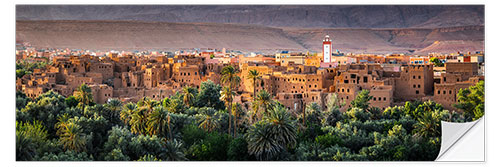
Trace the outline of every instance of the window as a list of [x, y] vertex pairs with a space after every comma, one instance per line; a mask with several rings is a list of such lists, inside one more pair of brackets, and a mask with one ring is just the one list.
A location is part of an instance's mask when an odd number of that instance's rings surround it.
[[342, 89], [342, 92], [344, 92], [344, 89]]
[[363, 82], [366, 83], [367, 83], [368, 79], [368, 77], [366, 76], [363, 77]]
[[413, 85], [413, 88], [416, 88], [416, 85]]
[[420, 88], [420, 84], [416, 87]]
[[421, 76], [419, 74], [418, 79], [421, 79]]
[[419, 94], [419, 90], [416, 90], [416, 94], [418, 95]]
[[446, 77], [443, 78], [444, 82], [446, 82]]
[[381, 101], [381, 97], [378, 97], [378, 100]]
[[344, 83], [348, 83], [348, 80], [344, 80]]
[[450, 89], [449, 94], [452, 94], [452, 91]]
[[414, 79], [417, 77], [413, 76], [413, 80]]
[[384, 97], [383, 100], [386, 101], [386, 97]]
[[440, 94], [440, 90], [439, 91], [438, 89], [437, 94]]

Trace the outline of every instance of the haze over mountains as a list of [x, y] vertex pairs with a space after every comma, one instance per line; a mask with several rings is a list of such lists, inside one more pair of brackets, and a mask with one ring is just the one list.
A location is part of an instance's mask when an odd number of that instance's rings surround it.
[[484, 6], [321, 6], [155, 6], [151, 5], [143, 6], [20, 6], [16, 7], [16, 40], [31, 42], [34, 46], [45, 47], [99, 49], [119, 49], [130, 50], [151, 49], [174, 50], [185, 48], [226, 48], [245, 51], [253, 51], [274, 52], [278, 50], [320, 51], [322, 39], [326, 33], [332, 35], [334, 48], [343, 52], [364, 53], [405, 53], [409, 50], [416, 50], [416, 53], [470, 51], [484, 50]]

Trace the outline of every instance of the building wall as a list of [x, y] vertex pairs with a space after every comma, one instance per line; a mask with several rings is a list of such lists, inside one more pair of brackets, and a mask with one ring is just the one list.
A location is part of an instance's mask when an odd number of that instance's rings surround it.
[[402, 67], [400, 77], [396, 79], [395, 85], [396, 85], [394, 93], [395, 98], [399, 100], [414, 100], [419, 99], [425, 96], [432, 95], [433, 91], [433, 84], [434, 80], [433, 65], [409, 65]]

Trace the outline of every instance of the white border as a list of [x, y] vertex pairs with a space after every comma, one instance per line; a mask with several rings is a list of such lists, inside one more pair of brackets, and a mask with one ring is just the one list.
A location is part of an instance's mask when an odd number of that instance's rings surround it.
[[[318, 166], [420, 166], [424, 165], [427, 166], [500, 166], [499, 153], [499, 142], [495, 142], [499, 135], [497, 127], [500, 118], [498, 112], [498, 107], [494, 106], [500, 99], [500, 88], [496, 87], [500, 84], [497, 75], [500, 71], [500, 67], [496, 65], [500, 60], [500, 55], [495, 55], [500, 52], [499, 33], [500, 29], [498, 21], [498, 16], [500, 16], [500, 7], [497, 2], [493, 1], [477, 0], [400, 0], [396, 1], [392, 0], [362, 0], [358, 1], [346, 0], [290, 0], [286, 2], [289, 4], [334, 4], [338, 5], [345, 4], [406, 4], [411, 5], [415, 4], [424, 5], [432, 4], [436, 5], [443, 4], [485, 4], [486, 56], [486, 120], [486, 163], [464, 162], [448, 162], [444, 163], [430, 162], [173, 162], [151, 163], [123, 162], [72, 162], [68, 163], [60, 162], [15, 162], [15, 123], [15, 97], [15, 63], [14, 52], [15, 30], [15, 5], [18, 4], [167, 4], [165, 1], [155, 0], [136, 1], [126, 0], [80, 0], [68, 2], [67, 0], [46, 0], [42, 1], [26, 0], [22, 0], [16, 1], [11, 0], [7, 1], [2, 1], [0, 8], [3, 25], [0, 32], [2, 32], [1, 47], [3, 52], [1, 64], [1, 86], [2, 90], [1, 97], [2, 111], [0, 131], [3, 134], [1, 140], [3, 154], [0, 155], [2, 166], [114, 166], [119, 166], [123, 167], [140, 165], [155, 166], [201, 166], [205, 167], [214, 166], [266, 166], [270, 165], [275, 166], [307, 166], [311, 165]], [[284, 4], [284, 2], [276, 0], [242, 0], [227, 2], [220, 0], [173, 0], [168, 2], [168, 4]]]

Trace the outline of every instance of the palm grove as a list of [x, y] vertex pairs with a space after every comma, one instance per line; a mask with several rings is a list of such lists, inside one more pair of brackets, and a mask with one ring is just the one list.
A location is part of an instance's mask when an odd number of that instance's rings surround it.
[[[384, 110], [370, 106], [369, 101], [372, 98], [367, 90], [361, 91], [346, 112], [340, 112], [340, 108], [345, 104], [333, 94], [328, 101], [327, 109], [322, 111], [321, 107], [315, 103], [308, 104], [302, 114], [289, 111], [264, 90], [253, 92], [253, 100], [248, 111], [239, 103], [233, 103], [237, 88], [241, 80], [238, 69], [227, 65], [221, 72], [221, 86], [210, 81], [202, 82], [199, 89], [187, 86], [173, 96], [157, 101], [145, 97], [136, 103], [123, 103], [116, 99], [111, 99], [105, 104], [94, 104], [89, 86], [83, 84], [76, 90], [73, 96], [64, 97], [52, 91], [47, 92], [34, 99], [30, 99], [20, 92], [16, 92], [16, 159], [22, 161], [26, 160], [47, 161], [169, 161], [192, 160], [196, 161], [255, 160], [344, 161], [373, 160], [389, 161], [408, 160], [434, 160], [440, 149], [440, 121], [462, 122], [476, 120], [484, 114], [484, 82], [460, 91], [458, 95], [459, 102], [455, 106], [464, 112], [451, 112], [443, 109], [441, 105], [431, 101], [420, 101], [408, 102], [403, 106], [390, 107]], [[256, 71], [249, 71], [249, 78], [255, 86], [262, 76]]]

